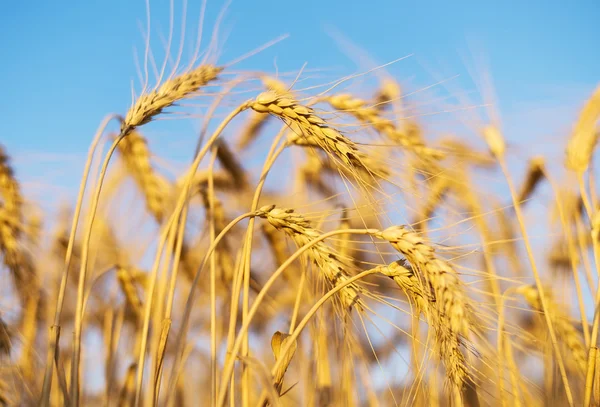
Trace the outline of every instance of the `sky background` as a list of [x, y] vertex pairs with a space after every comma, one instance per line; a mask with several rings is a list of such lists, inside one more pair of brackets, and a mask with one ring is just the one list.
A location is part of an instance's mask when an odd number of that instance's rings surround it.
[[[375, 62], [382, 64], [410, 54], [414, 56], [390, 66], [389, 71], [400, 80], [413, 80], [421, 86], [431, 85], [438, 79], [460, 75], [451, 85], [469, 89], [468, 61], [485, 55], [495, 85], [507, 138], [532, 146], [546, 143], [548, 139], [564, 141], [564, 126], [574, 121], [574, 114], [599, 81], [600, 55], [597, 51], [597, 40], [600, 36], [600, 3], [596, 1], [559, 2], [538, 1], [518, 2], [481, 2], [329, 1], [278, 2], [234, 1], [228, 8], [220, 33], [225, 39], [218, 62], [230, 61], [283, 34], [291, 35], [287, 40], [239, 65], [235, 69], [273, 70], [275, 59], [280, 71], [297, 71], [306, 62], [309, 68], [323, 68], [342, 73], [361, 70], [360, 56], [350, 55], [331, 34], [336, 32], [369, 53]], [[1, 98], [0, 140], [15, 158], [19, 172], [33, 176], [40, 170], [50, 172], [44, 160], [69, 162], [81, 160], [101, 119], [110, 112], [125, 112], [131, 100], [131, 82], [139, 88], [134, 61], [134, 48], [143, 49], [142, 28], [145, 24], [145, 0], [105, 0], [80, 2], [70, 1], [54, 2], [38, 1], [5, 3], [0, 14], [0, 86], [5, 97]], [[157, 53], [162, 46], [158, 32], [167, 37], [170, 2], [151, 0], [151, 45]], [[198, 2], [189, 1], [187, 17], [187, 46], [195, 36], [200, 6]], [[207, 8], [204, 39], [209, 40], [212, 26], [224, 3], [210, 0]], [[176, 26], [180, 26], [182, 1], [175, 2]], [[37, 160], [26, 159], [34, 153]]]
[[[580, 107], [600, 81], [600, 53], [597, 46], [600, 35], [600, 1], [555, 2], [551, 1], [503, 2], [467, 1], [456, 2], [440, 1], [265, 1], [233, 1], [220, 27], [219, 63], [230, 61], [284, 34], [291, 35], [285, 41], [235, 66], [234, 70], [298, 71], [306, 62], [308, 69], [323, 69], [328, 80], [412, 55], [386, 69], [410, 90], [417, 90], [444, 79], [444, 85], [434, 87], [442, 92], [465, 91], [474, 99], [473, 104], [483, 103], [475, 93], [477, 80], [487, 73], [492, 76], [510, 156], [522, 161], [511, 166], [515, 173], [521, 172], [525, 158], [541, 152], [550, 160], [562, 160], [568, 133]], [[140, 85], [136, 72], [135, 53], [142, 61], [146, 7], [144, 0], [62, 1], [4, 2], [0, 16], [0, 121], [0, 143], [6, 147], [28, 197], [53, 204], [75, 195], [89, 144], [102, 118], [111, 112], [125, 113], [131, 102], [131, 84], [139, 93]], [[189, 121], [175, 125], [187, 130], [188, 136], [164, 132], [157, 126], [147, 133], [154, 151], [189, 161], [198, 122]], [[154, 53], [160, 57], [162, 46], [160, 32], [166, 38], [169, 25], [169, 1], [151, 1], [151, 44]], [[196, 36], [200, 3], [190, 1], [187, 8], [185, 56]], [[210, 41], [212, 26], [224, 4], [210, 0], [205, 17], [204, 44]], [[453, 129], [457, 121], [450, 112], [429, 118], [433, 127]], [[177, 30], [181, 25], [182, 1], [175, 1], [175, 19]], [[488, 62], [477, 68], [480, 58]]]

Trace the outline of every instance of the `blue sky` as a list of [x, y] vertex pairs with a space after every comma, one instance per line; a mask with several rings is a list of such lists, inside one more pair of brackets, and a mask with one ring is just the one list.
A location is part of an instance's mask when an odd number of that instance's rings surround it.
[[[433, 82], [432, 76], [422, 66], [436, 70], [443, 66], [442, 75], [465, 74], [463, 55], [472, 55], [469, 44], [486, 53], [504, 114], [511, 115], [516, 108], [532, 105], [572, 108], [571, 104], [590, 94], [598, 79], [600, 56], [598, 52], [600, 5], [597, 1], [562, 2], [535, 1], [523, 2], [485, 2], [323, 1], [300, 2], [234, 1], [229, 8], [221, 32], [228, 35], [221, 62], [233, 59], [282, 34], [290, 33], [289, 39], [264, 53], [244, 62], [243, 67], [272, 70], [275, 57], [281, 70], [298, 70], [305, 61], [311, 68], [337, 68], [341, 72], [356, 68], [354, 63], [329, 34], [334, 29], [367, 51], [381, 64], [408, 54], [416, 56], [392, 66], [391, 71], [399, 77], [417, 76], [423, 85]], [[136, 78], [132, 46], [143, 44], [139, 23], [145, 22], [145, 2], [141, 0], [77, 1], [52, 2], [40, 1], [6, 3], [0, 16], [0, 48], [3, 62], [0, 66], [0, 84], [5, 96], [1, 99], [0, 141], [17, 154], [41, 152], [81, 153], [85, 150], [96, 126], [106, 113], [126, 110], [130, 99], [130, 82]], [[159, 30], [166, 34], [168, 25], [168, 1], [151, 1], [153, 47], [160, 47]], [[199, 2], [190, 2], [188, 9], [188, 34], [193, 36]], [[222, 7], [222, 2], [208, 1], [206, 23], [209, 27]], [[182, 3], [178, 0], [175, 7], [178, 14]], [[205, 38], [210, 37], [210, 31], [205, 30]]]

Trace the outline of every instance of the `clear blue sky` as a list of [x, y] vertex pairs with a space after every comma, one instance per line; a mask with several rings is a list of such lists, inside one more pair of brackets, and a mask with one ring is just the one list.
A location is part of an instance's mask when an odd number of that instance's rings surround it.
[[[551, 139], [557, 147], [554, 154], [560, 154], [565, 135], [577, 109], [600, 80], [600, 55], [597, 42], [600, 37], [600, 1], [558, 2], [538, 1], [497, 3], [477, 1], [450, 2], [360, 1], [235, 1], [230, 5], [220, 32], [226, 37], [219, 62], [227, 62], [282, 34], [291, 34], [287, 40], [235, 68], [274, 70], [274, 60], [281, 71], [298, 70], [306, 61], [309, 68], [326, 68], [342, 74], [355, 71], [361, 67], [329, 33], [336, 31], [366, 51], [380, 64], [411, 54], [415, 56], [391, 66], [389, 70], [401, 80], [407, 78], [423, 87], [436, 81], [435, 75], [445, 78], [460, 74], [453, 84], [460, 87], [470, 79], [464, 63], [482, 50], [486, 54], [500, 102], [507, 138], [513, 143], [545, 148]], [[85, 153], [97, 125], [108, 112], [126, 112], [131, 99], [131, 82], [139, 88], [134, 61], [134, 45], [140, 51], [143, 47], [142, 28], [145, 24], [145, 0], [105, 0], [101, 1], [5, 2], [0, 15], [0, 86], [4, 97], [0, 98], [0, 143], [6, 145], [27, 188], [33, 190], [41, 184], [59, 182], [78, 178]], [[169, 2], [151, 0], [152, 46], [156, 51], [162, 47], [158, 32], [167, 33]], [[210, 38], [210, 28], [224, 3], [209, 0], [203, 37]], [[200, 3], [191, 1], [188, 7], [188, 39], [194, 37]], [[182, 2], [177, 0], [175, 21], [179, 22]], [[60, 170], [69, 167], [68, 175]]]

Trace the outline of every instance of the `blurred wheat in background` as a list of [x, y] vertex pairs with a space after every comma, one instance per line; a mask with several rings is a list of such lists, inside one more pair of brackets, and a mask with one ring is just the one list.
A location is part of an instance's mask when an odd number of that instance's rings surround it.
[[[149, 40], [144, 55], [143, 81], [127, 111], [105, 117], [91, 142], [77, 198], [52, 214], [21, 191], [21, 176], [6, 148], [0, 148], [0, 272], [6, 308], [0, 308], [0, 405], [139, 406], [267, 406], [386, 406], [600, 406], [599, 306], [600, 218], [594, 160], [600, 117], [600, 87], [589, 90], [589, 100], [581, 100], [579, 117], [563, 140], [565, 158], [561, 163], [528, 150], [518, 173], [508, 162], [517, 158], [506, 141], [494, 104], [462, 104], [472, 117], [469, 136], [441, 134], [428, 130], [430, 110], [421, 108], [400, 79], [386, 73], [387, 65], [332, 79], [302, 68], [294, 72], [240, 71], [235, 64], [258, 54], [271, 43], [233, 61], [220, 63], [214, 41], [203, 50], [198, 42], [188, 62], [170, 29], [163, 62], [155, 60]], [[168, 171], [145, 131], [158, 123], [176, 140], [176, 121], [167, 119], [182, 118], [199, 123], [195, 139], [185, 147], [189, 158]], [[527, 209], [537, 201], [548, 213], [537, 213], [533, 222]], [[543, 240], [534, 222], [545, 222]]]

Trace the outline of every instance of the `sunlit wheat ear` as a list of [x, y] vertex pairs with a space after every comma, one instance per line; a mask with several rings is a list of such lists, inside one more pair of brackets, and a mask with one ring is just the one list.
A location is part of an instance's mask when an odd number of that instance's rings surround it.
[[35, 288], [36, 278], [34, 264], [29, 254], [25, 252], [21, 240], [24, 231], [23, 214], [23, 199], [18, 181], [15, 177], [7, 154], [0, 145], [0, 250], [4, 264], [10, 272], [13, 279], [14, 284], [24, 307], [28, 297]]
[[313, 109], [299, 104], [296, 100], [280, 95], [272, 91], [261, 93], [249, 107], [258, 112], [271, 114], [284, 120], [297, 135], [290, 141], [296, 145], [318, 147], [339, 161], [348, 168], [362, 169], [372, 174], [383, 175], [387, 173], [387, 169], [358, 149], [355, 143], [333, 128], [327, 126], [326, 122], [314, 113]]
[[[565, 346], [569, 349], [571, 357], [579, 371], [584, 375], [586, 371], [587, 361], [587, 351], [583, 343], [581, 335], [573, 325], [567, 315], [563, 313], [550, 295], [551, 291], [548, 287], [544, 291], [547, 300], [548, 310], [559, 339], [563, 341]], [[531, 308], [543, 314], [543, 310], [539, 292], [535, 286], [522, 286], [517, 288], [517, 292], [522, 295]]]
[[378, 110], [369, 106], [365, 100], [359, 99], [347, 94], [341, 94], [327, 98], [328, 103], [334, 108], [355, 117], [360, 122], [370, 126], [395, 143], [415, 153], [420, 157], [424, 159], [438, 159], [443, 158], [444, 154], [440, 151], [425, 146], [419, 139], [415, 138], [415, 134], [410, 135], [404, 131], [400, 131], [396, 125], [391, 121], [381, 116]]
[[[301, 215], [297, 214], [291, 209], [282, 209], [271, 206], [260, 209], [261, 217], [267, 220], [269, 224], [278, 230], [283, 231], [290, 236], [297, 246], [301, 247], [320, 236], [320, 232], [312, 228], [309, 222]], [[349, 274], [347, 270], [351, 267], [343, 262], [340, 255], [333, 249], [321, 241], [312, 246], [308, 251], [308, 256], [317, 266], [318, 270], [322, 273], [325, 280], [331, 288], [349, 279]], [[356, 307], [360, 310], [364, 309], [364, 305], [358, 294], [363, 290], [357, 283], [351, 283], [342, 288], [337, 296], [346, 309], [350, 309]]]
[[468, 375], [466, 359], [461, 349], [462, 337], [467, 338], [472, 328], [471, 306], [468, 298], [464, 291], [464, 285], [453, 268], [446, 262], [436, 257], [434, 249], [425, 242], [421, 237], [401, 226], [394, 226], [373, 235], [378, 238], [387, 241], [410, 262], [413, 269], [419, 272], [419, 278], [423, 280], [423, 286], [430, 286], [436, 302], [428, 304], [428, 314], [429, 322], [434, 328], [438, 350], [446, 368], [447, 377], [456, 390], [460, 393], [464, 387]]
[[145, 138], [138, 131], [131, 131], [118, 145], [118, 149], [128, 171], [144, 195], [147, 210], [149, 211], [158, 223], [161, 223], [165, 215], [165, 199], [169, 192], [169, 186], [167, 181], [158, 175], [152, 166], [150, 159], [151, 155]]
[[434, 249], [429, 245], [417, 234], [401, 226], [393, 226], [378, 233], [374, 236], [390, 243], [397, 251], [403, 254], [424, 281], [431, 285], [437, 301], [439, 310], [443, 318], [447, 320], [451, 329], [458, 334], [468, 336], [471, 326], [471, 307], [469, 298], [466, 294], [464, 285], [451, 265], [445, 261], [436, 257]]
[[151, 153], [148, 147], [147, 140], [138, 131], [133, 131], [118, 144], [118, 149], [127, 170], [136, 183], [143, 194], [148, 212], [160, 223], [165, 215], [166, 197], [169, 193], [169, 186], [168, 181], [158, 174], [151, 164]]
[[529, 199], [533, 194], [535, 190], [542, 180], [543, 180], [545, 168], [545, 162], [544, 158], [540, 156], [536, 156], [529, 160], [526, 174], [525, 179], [522, 185], [518, 195], [518, 201], [523, 203]]
[[[248, 147], [259, 135], [261, 131], [267, 123], [269, 116], [267, 113], [254, 112], [244, 127], [237, 142], [237, 149], [242, 150]], [[276, 79], [264, 75], [261, 79], [266, 89], [274, 92], [282, 96], [291, 97], [292, 93], [289, 91], [284, 83]]]
[[417, 314], [422, 313], [428, 314], [428, 302], [435, 302], [435, 298], [425, 288], [422, 281], [417, 276], [413, 270], [408, 267], [403, 261], [396, 261], [392, 263], [384, 266], [375, 267], [379, 273], [391, 278], [396, 284], [406, 295], [409, 300], [416, 308]]
[[468, 376], [467, 361], [461, 349], [461, 339], [457, 332], [448, 323], [446, 315], [439, 312], [436, 296], [432, 286], [417, 275], [415, 271], [403, 261], [397, 261], [384, 266], [379, 266], [375, 268], [380, 274], [390, 277], [405, 294], [415, 309], [417, 315], [423, 314], [434, 333], [435, 347], [446, 369], [446, 374], [449, 381], [461, 391]]
[[121, 124], [121, 135], [125, 135], [137, 127], [145, 124], [149, 122], [156, 116], [162, 113], [164, 109], [174, 105], [177, 101], [195, 96], [202, 87], [217, 79], [219, 73], [222, 72], [223, 68], [210, 65], [202, 65], [197, 68], [168, 80], [158, 87], [148, 93], [143, 93], [134, 103], [128, 111], [124, 119]]
[[19, 184], [14, 175], [14, 173], [9, 161], [9, 157], [3, 147], [0, 144], [0, 196], [2, 199], [2, 205], [7, 215], [14, 218], [18, 221], [20, 221], [22, 217], [22, 213], [23, 197], [22, 197]]
[[579, 173], [583, 173], [589, 166], [598, 138], [598, 131], [597, 124], [600, 117], [600, 85], [594, 92], [581, 111], [577, 122], [573, 130], [566, 149], [566, 159], [565, 164], [567, 168]]

